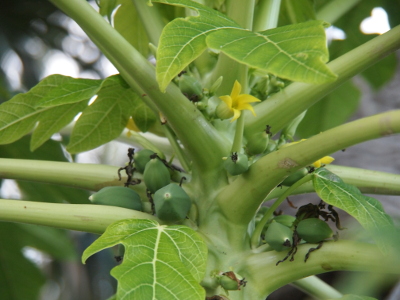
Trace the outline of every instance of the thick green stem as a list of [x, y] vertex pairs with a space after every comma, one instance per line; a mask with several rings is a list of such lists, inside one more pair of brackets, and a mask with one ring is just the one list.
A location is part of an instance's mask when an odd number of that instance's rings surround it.
[[243, 142], [242, 143], [243, 138], [244, 124], [245, 114], [242, 113], [238, 119], [237, 118], [236, 125], [235, 134], [231, 151], [231, 153], [238, 152], [236, 153], [240, 153], [242, 152]]
[[[365, 141], [400, 132], [400, 110], [389, 112], [365, 118], [342, 125], [315, 136], [307, 140], [291, 146], [280, 149], [265, 156], [260, 159], [250, 167], [248, 171], [237, 178], [234, 183], [225, 188], [217, 197], [221, 209], [226, 217], [237, 222], [242, 222], [246, 224], [251, 220], [263, 200], [285, 177], [299, 169], [312, 163], [326, 155]], [[246, 201], [239, 201], [242, 199], [246, 199]], [[232, 199], [237, 199], [237, 201], [232, 201]]]
[[334, 23], [336, 21], [350, 10], [362, 0], [334, 0], [336, 1], [331, 1], [329, 2], [325, 5], [317, 12], [316, 17], [318, 20], [322, 20], [326, 21], [330, 23]]
[[[83, 164], [64, 162], [58, 162], [34, 160], [16, 159], [6, 159], [0, 158], [0, 177], [2, 178], [33, 181], [56, 184], [95, 191], [107, 186], [123, 186], [124, 177], [120, 182], [118, 178], [118, 167], [95, 164]], [[144, 184], [135, 186], [135, 190], [144, 190]]]
[[80, 231], [102, 234], [109, 225], [117, 221], [124, 219], [150, 219], [160, 221], [154, 216], [141, 212], [120, 207], [86, 204], [69, 204], [33, 202], [29, 201], [11, 200], [0, 199], [0, 221], [21, 222], [31, 224], [42, 225]]
[[281, 2], [281, 0], [260, 0], [256, 8], [254, 20], [253, 31], [258, 32], [277, 27]]
[[400, 48], [400, 26], [397, 26], [383, 35], [379, 36], [336, 59], [328, 64], [332, 71], [338, 75], [337, 80], [333, 82], [317, 85], [302, 83], [293, 83], [280, 92], [272, 96], [267, 100], [255, 106], [256, 117], [246, 119], [245, 130], [245, 136], [249, 137], [254, 133], [263, 129], [267, 123], [273, 128], [274, 132], [279, 131], [297, 116], [340, 85], [360, 72], [374, 64], [396, 50]]
[[[149, 98], [153, 100], [158, 109], [165, 115], [170, 125], [174, 130], [182, 143], [193, 158], [194, 164], [201, 170], [213, 169], [220, 161], [219, 157], [228, 151], [225, 144], [216, 130], [207, 122], [203, 116], [193, 105], [180, 91], [176, 85], [172, 84], [167, 88], [167, 93], [162, 93], [159, 89], [155, 77], [155, 71], [153, 66], [133, 47], [117, 32], [85, 1], [81, 0], [50, 0], [52, 2], [77, 22], [81, 27], [101, 48], [106, 50], [106, 55], [112, 62], [116, 62], [116, 66], [122, 74], [129, 84], [135, 85], [142, 89]], [[198, 147], [199, 142], [204, 147]], [[214, 154], [220, 152], [220, 156]]]
[[[312, 275], [333, 271], [342, 270], [378, 272], [400, 274], [400, 261], [397, 255], [392, 255], [384, 256], [375, 245], [344, 240], [340, 240], [336, 242], [327, 242], [323, 244], [322, 248], [312, 253], [305, 264], [304, 258], [309, 249], [317, 245], [306, 244], [299, 246], [294, 261], [285, 261], [276, 266], [276, 263], [284, 257], [287, 253], [286, 251], [280, 252], [271, 251], [252, 255], [246, 258], [242, 268], [244, 272], [240, 274], [246, 277], [251, 283], [252, 289], [258, 291], [260, 296], [265, 297], [277, 289], [296, 280]], [[242, 291], [246, 294], [246, 288]]]
[[324, 300], [339, 298], [343, 298], [343, 295], [331, 286], [315, 276], [311, 276], [293, 282], [292, 285], [298, 288], [313, 297], [317, 299]]

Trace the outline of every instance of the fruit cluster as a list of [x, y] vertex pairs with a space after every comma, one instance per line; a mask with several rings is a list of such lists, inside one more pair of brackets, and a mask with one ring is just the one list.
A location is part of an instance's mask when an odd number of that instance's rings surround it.
[[126, 167], [118, 169], [118, 173], [121, 181], [120, 171], [125, 170], [128, 177], [125, 187], [106, 187], [89, 197], [93, 204], [109, 205], [143, 211], [142, 201], [138, 193], [128, 186], [133, 185], [140, 184], [142, 180], [133, 178], [133, 173], [138, 172], [143, 174], [143, 180], [147, 190], [148, 197], [158, 218], [167, 223], [174, 223], [184, 220], [191, 207], [191, 199], [180, 185], [171, 182], [171, 173], [176, 172], [176, 168], [173, 167], [151, 150], [144, 149], [135, 153], [134, 148], [129, 148], [128, 151], [129, 162]]
[[[272, 250], [279, 251], [289, 250], [288, 255], [276, 264], [284, 261], [291, 256], [290, 262], [294, 260], [294, 256], [297, 250], [297, 246], [302, 243], [307, 243], [318, 244], [317, 248], [311, 248], [305, 256], [305, 262], [309, 258], [309, 254], [313, 251], [321, 248], [323, 242], [328, 239], [333, 237], [335, 240], [337, 237], [333, 232], [329, 225], [325, 222], [329, 220], [336, 222], [336, 227], [340, 230], [345, 229], [340, 226], [339, 216], [336, 211], [329, 204], [328, 211], [325, 211], [325, 205], [322, 201], [319, 205], [309, 204], [300, 207], [295, 217], [288, 215], [279, 215], [275, 216], [268, 222], [264, 228], [262, 235], [264, 242], [268, 244]], [[269, 208], [261, 208], [265, 210]], [[320, 219], [321, 216], [324, 220]]]

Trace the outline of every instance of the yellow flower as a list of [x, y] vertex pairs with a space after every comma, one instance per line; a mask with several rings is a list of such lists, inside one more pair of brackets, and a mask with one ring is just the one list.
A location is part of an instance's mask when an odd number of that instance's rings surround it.
[[231, 93], [229, 97], [228, 95], [218, 97], [226, 104], [225, 110], [228, 109], [228, 115], [233, 116], [231, 122], [232, 122], [239, 118], [241, 114], [241, 110], [249, 110], [255, 115], [254, 109], [250, 103], [255, 102], [259, 102], [262, 101], [253, 96], [246, 94], [240, 94], [241, 90], [241, 85], [236, 79]]
[[[322, 165], [326, 165], [332, 163], [334, 160], [334, 158], [329, 156], [324, 156], [324, 157], [318, 160], [311, 164], [316, 168], [318, 168], [322, 166]], [[303, 139], [301, 140], [296, 142], [288, 143], [284, 145], [283, 145], [279, 148], [282, 148], [296, 144], [301, 142], [307, 139]]]

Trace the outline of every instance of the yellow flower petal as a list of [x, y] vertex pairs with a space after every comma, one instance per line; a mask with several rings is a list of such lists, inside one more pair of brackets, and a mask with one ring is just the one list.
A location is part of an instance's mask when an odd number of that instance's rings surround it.
[[236, 100], [239, 106], [241, 103], [245, 103], [262, 102], [259, 99], [251, 95], [246, 94], [242, 94], [237, 97], [236, 96]]
[[322, 165], [323, 164], [329, 164], [333, 162], [334, 160], [334, 158], [329, 156], [326, 156], [320, 159]]
[[239, 118], [241, 114], [241, 111], [236, 109], [233, 109], [234, 115], [231, 121], [232, 122]]
[[244, 103], [240, 105], [236, 108], [239, 110], [250, 110], [255, 117], [256, 115], [253, 108], [250, 104]]
[[226, 96], [227, 95], [223, 96], [218, 97], [231, 109], [232, 107], [232, 98], [230, 96]]
[[234, 99], [238, 96], [239, 96], [241, 89], [241, 85], [236, 79], [233, 87], [233, 88], [231, 92], [231, 95], [230, 95], [232, 99]]

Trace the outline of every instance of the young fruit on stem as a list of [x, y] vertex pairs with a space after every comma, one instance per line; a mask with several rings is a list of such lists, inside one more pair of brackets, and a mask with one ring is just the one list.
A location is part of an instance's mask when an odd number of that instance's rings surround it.
[[157, 156], [156, 154], [153, 154], [150, 161], [146, 165], [143, 175], [143, 179], [145, 183], [148, 190], [153, 194], [158, 190], [163, 187], [170, 183], [170, 174], [168, 168], [164, 164]]
[[143, 210], [141, 200], [139, 195], [133, 190], [129, 188], [123, 187], [111, 186], [113, 187], [106, 187], [100, 190], [96, 193], [90, 196], [89, 199], [93, 204], [115, 206], [141, 211]]
[[158, 218], [166, 222], [170, 223], [174, 223], [185, 219], [191, 207], [191, 199], [183, 189], [183, 188], [178, 185], [174, 183], [171, 183], [166, 186], [156, 191], [153, 198], [154, 199], [155, 209]]
[[244, 173], [248, 168], [248, 157], [244, 154], [238, 154], [235, 152], [230, 156], [228, 157], [224, 163], [224, 167], [228, 172], [229, 174], [234, 175], [238, 175]]

